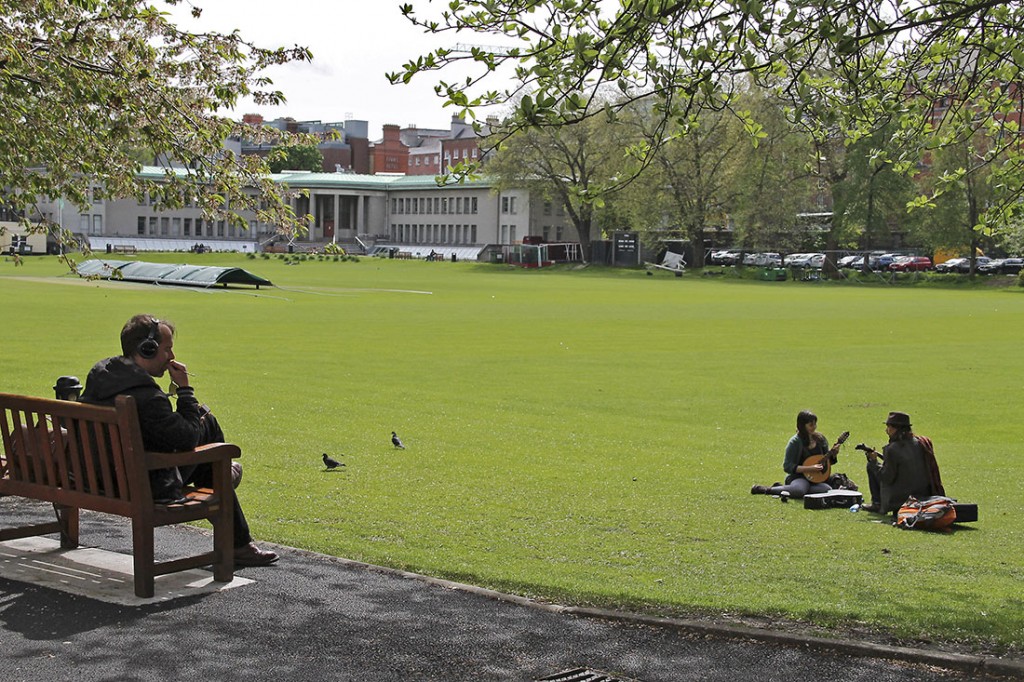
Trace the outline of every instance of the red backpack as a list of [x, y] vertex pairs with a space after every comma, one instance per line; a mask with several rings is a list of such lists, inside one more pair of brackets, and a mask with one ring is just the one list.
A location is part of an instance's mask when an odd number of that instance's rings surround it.
[[934, 496], [919, 500], [911, 495], [897, 512], [895, 525], [902, 529], [939, 530], [949, 527], [956, 519], [956, 513], [953, 499], [942, 496]]

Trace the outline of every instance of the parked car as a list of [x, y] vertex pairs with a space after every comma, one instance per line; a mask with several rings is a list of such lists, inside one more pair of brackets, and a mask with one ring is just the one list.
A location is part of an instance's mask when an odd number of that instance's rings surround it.
[[959, 268], [963, 263], [969, 268], [969, 259], [963, 258], [954, 258], [935, 265], [936, 272], [944, 273], [959, 272]]
[[734, 265], [739, 264], [742, 251], [738, 250], [730, 250], [720, 256], [719, 261], [721, 265]]
[[992, 259], [985, 263], [978, 264], [976, 270], [980, 274], [1000, 274], [1002, 265], [1005, 259]]
[[855, 268], [859, 269], [863, 266], [864, 256], [863, 254], [846, 255], [838, 260], [837, 265], [840, 268]]
[[787, 267], [803, 267], [811, 254], [805, 253], [792, 253], [785, 256], [783, 260], [783, 265]]
[[772, 252], [764, 252], [760, 253], [754, 254], [754, 260], [753, 265], [760, 267], [780, 267], [782, 264], [782, 258], [781, 254]]
[[869, 267], [873, 270], [887, 270], [899, 255], [900, 254], [886, 253], [876, 254], [869, 255]]
[[724, 249], [722, 250], [714, 251], [711, 255], [711, 263], [718, 265], [733, 265], [738, 261], [741, 251], [738, 249]]
[[1019, 274], [1023, 268], [1024, 270], [1024, 258], [1012, 257], [1003, 260], [1000, 266], [1000, 272], [1003, 274]]
[[786, 267], [803, 268], [820, 268], [824, 258], [824, 254], [818, 253], [799, 253], [788, 255], [785, 260]]
[[888, 268], [892, 271], [899, 271], [903, 272], [910, 271], [923, 271], [931, 269], [932, 263], [931, 258], [920, 256], [904, 256], [896, 259]]
[[[979, 256], [975, 258], [975, 270], [978, 271], [983, 266], [989, 263], [993, 259], [983, 256]], [[957, 265], [957, 271], [963, 274], [968, 274], [970, 271], [970, 259], [964, 258], [962, 263]]]

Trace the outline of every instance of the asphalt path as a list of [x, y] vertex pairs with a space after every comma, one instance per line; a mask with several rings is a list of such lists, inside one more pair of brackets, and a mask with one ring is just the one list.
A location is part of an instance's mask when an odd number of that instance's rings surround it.
[[[856, 642], [805, 640], [785, 634], [710, 625], [705, 629], [621, 614], [567, 610], [504, 597], [484, 591], [279, 546], [280, 562], [272, 567], [242, 569], [238, 574], [256, 582], [224, 591], [135, 606], [114, 604], [0, 577], [0, 677], [7, 682], [52, 682], [56, 680], [322, 680], [539, 680], [582, 667], [594, 674], [570, 679], [595, 680], [600, 672], [639, 682], [728, 681], [743, 680], [889, 682], [1004, 679], [1024, 670], [1011, 662], [972, 671], [970, 657], [944, 658], [942, 653], [865, 647]], [[83, 512], [82, 544], [129, 554], [130, 530], [126, 520]], [[205, 531], [184, 527], [158, 528], [158, 552], [210, 541]], [[5, 525], [28, 518], [21, 501], [0, 498], [0, 519]]]

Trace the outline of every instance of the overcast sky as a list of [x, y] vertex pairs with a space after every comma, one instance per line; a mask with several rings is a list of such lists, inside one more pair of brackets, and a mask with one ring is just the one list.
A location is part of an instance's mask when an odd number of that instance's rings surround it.
[[[243, 36], [262, 47], [303, 45], [313, 51], [313, 62], [286, 65], [267, 71], [276, 89], [283, 91], [289, 101], [282, 107], [258, 107], [248, 101], [229, 115], [240, 118], [243, 113], [260, 113], [266, 120], [288, 115], [298, 120], [342, 121], [349, 118], [369, 121], [369, 138], [378, 140], [382, 124], [415, 125], [422, 128], [448, 128], [454, 109], [441, 107], [442, 101], [432, 92], [436, 74], [421, 74], [408, 85], [390, 85], [384, 73], [400, 70], [402, 64], [442, 44], [452, 46], [452, 38], [426, 35], [399, 12], [400, 0], [285, 0], [279, 3], [262, 0], [191, 0], [204, 9], [199, 25], [191, 18], [186, 7], [173, 10], [180, 27], [227, 32], [238, 29]], [[426, 0], [403, 0], [427, 8]], [[435, 10], [448, 4], [433, 2]], [[454, 73], [445, 77], [452, 81]]]

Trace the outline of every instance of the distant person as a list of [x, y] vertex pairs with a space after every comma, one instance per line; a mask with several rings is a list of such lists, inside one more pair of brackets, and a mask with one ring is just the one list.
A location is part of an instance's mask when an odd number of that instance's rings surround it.
[[[112, 406], [117, 395], [129, 395], [135, 398], [145, 450], [157, 452], [179, 452], [193, 449], [202, 444], [225, 441], [224, 435], [214, 415], [197, 401], [186, 366], [176, 361], [173, 349], [174, 325], [142, 313], [129, 319], [121, 331], [122, 355], [101, 360], [89, 372], [81, 402]], [[202, 487], [212, 485], [212, 467], [209, 463], [150, 471], [154, 500], [168, 505], [182, 499], [184, 485], [193, 484]], [[234, 560], [236, 566], [265, 566], [278, 560], [277, 553], [260, 549], [253, 541], [237, 496], [234, 496]], [[168, 395], [157, 385], [155, 378], [163, 376], [166, 371], [176, 386], [177, 408], [173, 407]], [[232, 479], [236, 487], [241, 479], [241, 465], [232, 461]]]
[[889, 442], [883, 449], [881, 454], [873, 450], [867, 452], [867, 472], [872, 503], [863, 506], [863, 510], [885, 514], [897, 511], [910, 496], [920, 499], [937, 495], [945, 495], [931, 440], [926, 437], [915, 435], [911, 429], [911, 422], [908, 413], [890, 412], [885, 422]]
[[777, 483], [771, 486], [753, 485], [750, 494], [785, 495], [792, 498], [801, 498], [808, 494], [828, 492], [832, 488], [827, 482], [812, 483], [804, 474], [821, 473], [826, 469], [824, 464], [803, 465], [803, 462], [813, 455], [827, 455], [832, 464], [837, 461], [838, 445], [829, 448], [828, 441], [825, 436], [817, 432], [817, 417], [812, 411], [802, 411], [797, 415], [796, 432], [787, 443], [783, 464], [783, 471], [787, 474], [784, 483]]

